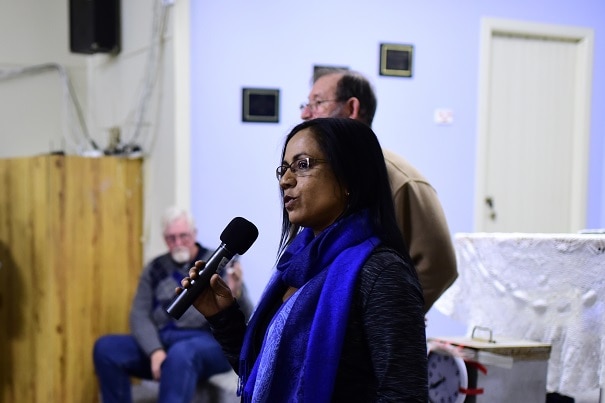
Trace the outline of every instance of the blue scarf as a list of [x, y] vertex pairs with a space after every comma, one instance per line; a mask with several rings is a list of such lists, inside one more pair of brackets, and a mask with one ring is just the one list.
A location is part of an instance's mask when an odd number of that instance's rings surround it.
[[[360, 269], [371, 253], [380, 242], [374, 234], [367, 212], [362, 212], [344, 218], [336, 222], [315, 237], [310, 229], [306, 228], [294, 239], [284, 252], [278, 263], [276, 272], [270, 281], [248, 326], [240, 356], [240, 383], [239, 394], [243, 395], [243, 402], [251, 402], [255, 391], [256, 378], [262, 377], [266, 368], [261, 362], [271, 362], [268, 384], [263, 386], [261, 401], [272, 402], [329, 402], [332, 394], [355, 285]], [[289, 285], [299, 289], [295, 295], [279, 308], [273, 319], [281, 317], [282, 325], [273, 323], [279, 330], [279, 336], [265, 334], [267, 318], [280, 303], [285, 290]], [[254, 357], [254, 338], [261, 331], [264, 341], [258, 357]]]

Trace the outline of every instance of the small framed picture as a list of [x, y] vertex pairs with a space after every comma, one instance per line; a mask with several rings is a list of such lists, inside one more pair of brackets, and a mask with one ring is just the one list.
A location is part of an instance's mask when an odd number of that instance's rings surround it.
[[243, 88], [242, 93], [242, 122], [258, 122], [275, 123], [279, 122], [279, 89], [247, 88]]
[[384, 43], [380, 45], [380, 75], [387, 76], [412, 77], [413, 53], [413, 45], [401, 44], [388, 44]]

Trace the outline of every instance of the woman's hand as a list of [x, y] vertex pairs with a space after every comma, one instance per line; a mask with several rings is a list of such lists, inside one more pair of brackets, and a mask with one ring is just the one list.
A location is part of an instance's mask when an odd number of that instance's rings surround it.
[[[235, 300], [230, 289], [218, 274], [214, 273], [210, 280], [210, 287], [204, 288], [199, 296], [194, 300], [192, 305], [201, 313], [207, 317], [212, 316], [232, 305]], [[189, 277], [185, 277], [181, 282], [181, 286], [175, 290], [178, 294], [191, 285], [191, 281], [196, 279], [199, 271], [205, 267], [206, 262], [202, 261], [196, 261], [194, 266], [189, 271]]]

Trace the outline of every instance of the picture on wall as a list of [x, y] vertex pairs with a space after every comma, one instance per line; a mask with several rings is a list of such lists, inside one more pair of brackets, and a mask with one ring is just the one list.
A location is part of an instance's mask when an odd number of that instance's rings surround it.
[[279, 89], [249, 88], [243, 88], [242, 93], [242, 122], [254, 122], [277, 123], [279, 122]]
[[382, 43], [380, 46], [380, 75], [385, 76], [412, 77], [413, 53], [413, 45], [405, 44], [394, 44]]

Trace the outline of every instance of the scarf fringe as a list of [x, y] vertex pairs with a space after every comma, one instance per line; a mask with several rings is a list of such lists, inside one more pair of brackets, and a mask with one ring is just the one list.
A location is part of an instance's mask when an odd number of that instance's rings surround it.
[[[243, 396], [244, 392], [244, 388], [246, 383], [246, 375], [248, 372], [248, 366], [244, 360], [240, 360], [239, 370], [238, 381], [237, 392], [237, 396], [239, 397]], [[242, 399], [242, 401], [246, 402], [245, 397], [245, 395]]]

